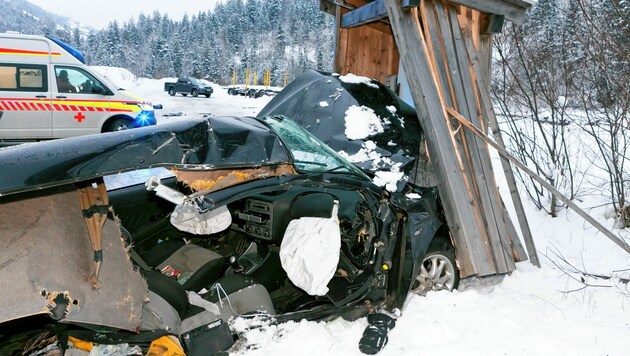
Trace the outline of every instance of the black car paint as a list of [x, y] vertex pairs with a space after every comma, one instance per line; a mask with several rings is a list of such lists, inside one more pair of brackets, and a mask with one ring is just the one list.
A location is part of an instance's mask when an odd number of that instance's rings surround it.
[[[269, 102], [258, 114], [260, 118], [272, 115], [284, 115], [292, 119], [336, 151], [343, 151], [352, 156], [361, 149], [364, 142], [369, 140], [375, 143], [381, 156], [389, 158], [402, 165], [401, 169], [408, 173], [413, 169], [423, 135], [415, 110], [399, 98], [396, 94], [379, 82], [373, 81], [368, 85], [364, 83], [350, 83], [342, 81], [339, 75], [313, 70], [309, 70], [293, 81]], [[348, 139], [345, 134], [345, 119], [346, 112], [350, 106], [364, 106], [373, 110], [376, 115], [390, 122], [385, 131], [360, 140]], [[354, 163], [366, 171], [375, 171], [375, 166], [372, 161]], [[386, 169], [391, 168], [380, 162], [376, 169]], [[327, 106], [321, 107], [320, 102], [326, 102]], [[394, 113], [387, 108], [396, 108]]]
[[192, 120], [103, 134], [74, 137], [62, 140], [43, 142], [32, 145], [22, 145], [0, 149], [0, 196], [25, 191], [72, 183], [127, 171], [156, 167], [169, 167], [181, 169], [210, 169], [273, 165], [290, 162], [290, 158], [277, 137], [270, 129], [255, 118], [244, 117], [238, 118], [214, 117], [207, 120]]

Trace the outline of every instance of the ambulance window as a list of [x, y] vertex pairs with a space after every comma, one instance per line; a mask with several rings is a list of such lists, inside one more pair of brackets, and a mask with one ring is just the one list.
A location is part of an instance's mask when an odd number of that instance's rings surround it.
[[0, 66], [0, 89], [17, 89], [17, 85], [16, 74], [17, 68], [13, 66], [14, 67], [8, 66]]
[[46, 70], [45, 66], [36, 65], [14, 64], [2, 64], [0, 67], [0, 90], [23, 91], [47, 91]]
[[88, 72], [79, 68], [60, 66], [55, 66], [55, 74], [57, 78], [57, 84], [59, 92], [68, 92], [80, 94], [108, 94], [108, 90], [101, 82]]
[[21, 68], [20, 71], [20, 86], [23, 88], [43, 88], [43, 74], [41, 69]]

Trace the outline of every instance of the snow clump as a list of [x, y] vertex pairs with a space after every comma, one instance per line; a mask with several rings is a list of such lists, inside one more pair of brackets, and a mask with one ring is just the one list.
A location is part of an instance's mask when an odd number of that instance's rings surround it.
[[355, 75], [355, 74], [350, 73], [346, 75], [342, 75], [338, 78], [342, 81], [346, 83], [353, 84], [364, 84], [371, 87], [378, 89], [378, 85], [373, 83], [372, 79], [366, 77], [360, 76]]
[[363, 139], [376, 134], [384, 132], [384, 128], [380, 118], [375, 113], [372, 109], [365, 106], [356, 106], [354, 105], [349, 107], [345, 114], [345, 134], [347, 138], [352, 140], [359, 139]]

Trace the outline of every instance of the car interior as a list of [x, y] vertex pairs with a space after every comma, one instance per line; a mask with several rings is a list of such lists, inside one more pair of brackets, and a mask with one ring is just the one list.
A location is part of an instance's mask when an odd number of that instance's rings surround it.
[[[123, 236], [131, 247], [131, 259], [142, 269], [151, 289], [151, 279], [169, 277], [169, 285], [175, 282], [185, 291], [206, 292], [208, 297], [216, 301], [216, 288], [208, 292], [216, 283], [229, 286], [223, 292], [229, 294], [254, 285], [259, 286], [254, 295], [249, 291], [246, 300], [262, 302], [268, 312], [280, 314], [307, 310], [317, 306], [333, 309], [355, 300], [367, 290], [372, 273], [368, 268], [376, 255], [372, 241], [380, 227], [374, 225], [379, 199], [355, 188], [309, 186], [302, 184], [275, 186], [264, 191], [247, 189], [249, 182], [228, 189], [246, 193], [233, 194], [237, 197], [226, 204], [232, 223], [223, 231], [206, 235], [198, 235], [179, 230], [169, 220], [176, 205], [148, 190], [143, 183], [113, 189], [108, 192], [113, 210], [123, 229]], [[328, 292], [323, 296], [310, 295], [296, 286], [288, 278], [279, 258], [282, 241], [290, 221], [304, 217], [326, 219], [331, 217], [332, 207], [337, 201], [341, 247], [336, 272], [328, 284]], [[192, 194], [191, 189], [171, 176], [162, 180], [162, 184], [184, 194]], [[160, 271], [162, 276], [155, 277]]]

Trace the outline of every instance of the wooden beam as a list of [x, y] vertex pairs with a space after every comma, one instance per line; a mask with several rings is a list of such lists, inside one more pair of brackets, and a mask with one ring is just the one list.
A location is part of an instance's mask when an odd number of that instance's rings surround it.
[[362, 25], [368, 23], [376, 21], [387, 17], [387, 12], [384, 5], [383, 0], [376, 0], [364, 6], [358, 8], [347, 13], [342, 16], [341, 27], [344, 28], [350, 28]]
[[400, 0], [401, 2], [401, 8], [404, 10], [408, 10], [412, 8], [420, 6], [421, 2], [421, 0]]
[[503, 0], [450, 0], [450, 2], [468, 7], [485, 13], [503, 15], [507, 19], [521, 26], [525, 21], [525, 17], [527, 8], [521, 7], [510, 2], [507, 2]]

